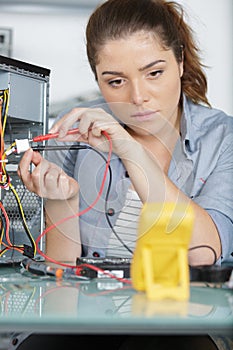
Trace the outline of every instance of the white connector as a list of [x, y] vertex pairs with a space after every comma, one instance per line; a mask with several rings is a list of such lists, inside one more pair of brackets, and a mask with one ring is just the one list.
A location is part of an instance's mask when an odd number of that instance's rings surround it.
[[15, 140], [16, 144], [16, 150], [17, 154], [19, 154], [23, 152], [24, 152], [30, 148], [29, 141], [29, 139], [21, 139], [17, 140], [17, 139]]

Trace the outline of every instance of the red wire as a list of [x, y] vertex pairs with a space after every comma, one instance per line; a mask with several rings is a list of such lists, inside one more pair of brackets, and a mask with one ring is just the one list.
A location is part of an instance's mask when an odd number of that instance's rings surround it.
[[[16, 247], [11, 243], [9, 233], [10, 223], [8, 215], [1, 201], [0, 203], [0, 210], [2, 211], [5, 218], [6, 224], [6, 230], [5, 234], [8, 245], [3, 242], [1, 238], [0, 239], [0, 244], [2, 244], [6, 247], [5, 249], [7, 250], [14, 249], [22, 253], [23, 253], [23, 248], [19, 247]], [[2, 253], [3, 251], [2, 249], [0, 252]]]
[[105, 275], [111, 278], [116, 279], [116, 280], [124, 283], [131, 284], [131, 281], [127, 279], [118, 277], [111, 273], [100, 268], [96, 266], [91, 264], [85, 264], [87, 263], [83, 264], [82, 264], [77, 267], [77, 275], [79, 275], [82, 268], [82, 267], [86, 267], [93, 270], [97, 272], [100, 272]]
[[73, 218], [78, 217], [86, 213], [94, 207], [100, 198], [102, 194], [106, 180], [109, 167], [111, 158], [112, 150], [112, 142], [110, 137], [106, 131], [101, 132], [103, 133], [108, 140], [109, 142], [109, 151], [104, 174], [100, 189], [98, 194], [96, 198], [91, 205], [80, 212], [77, 213], [68, 217], [62, 219], [53, 224], [45, 229], [37, 238], [35, 242], [36, 246], [37, 252], [47, 260], [51, 262], [55, 263], [61, 266], [72, 268], [76, 268], [76, 266], [71, 265], [63, 263], [62, 263], [47, 256], [39, 249], [38, 245], [41, 238], [51, 230], [61, 224]]
[[3, 136], [2, 121], [2, 101], [0, 104], [0, 162], [1, 160], [0, 165], [0, 176], [2, 176], [2, 162], [4, 150], [4, 140]]
[[12, 245], [10, 241], [9, 234], [9, 228], [10, 224], [8, 215], [1, 201], [0, 204], [0, 208], [4, 215], [6, 222], [6, 231], [5, 235], [6, 233], [7, 242], [10, 246]]

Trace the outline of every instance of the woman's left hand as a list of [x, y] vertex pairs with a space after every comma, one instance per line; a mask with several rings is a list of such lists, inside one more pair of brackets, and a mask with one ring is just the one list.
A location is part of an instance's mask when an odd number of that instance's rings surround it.
[[[91, 146], [104, 152], [108, 152], [109, 148], [107, 140], [102, 131], [104, 131], [108, 134], [112, 141], [113, 148], [113, 152], [122, 158], [126, 155], [133, 142], [135, 141], [119, 122], [114, 119], [110, 114], [106, 113], [103, 109], [97, 108], [93, 109], [87, 108], [75, 108], [65, 115], [51, 128], [50, 133], [54, 133], [58, 132], [60, 141], [70, 142], [74, 141], [87, 143]], [[78, 133], [69, 135], [67, 132], [78, 121]], [[126, 142], [127, 140], [132, 142]]]

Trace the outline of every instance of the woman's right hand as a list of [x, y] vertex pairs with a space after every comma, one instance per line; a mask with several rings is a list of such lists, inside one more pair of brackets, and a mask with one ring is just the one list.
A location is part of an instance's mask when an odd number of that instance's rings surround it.
[[[18, 170], [18, 175], [28, 190], [35, 193], [41, 197], [54, 200], [66, 200], [71, 198], [78, 194], [79, 188], [77, 181], [70, 177], [60, 168], [57, 165], [46, 160], [38, 152], [34, 152], [31, 148], [25, 152], [20, 162]], [[29, 172], [30, 165], [32, 164], [35, 166], [33, 170]]]

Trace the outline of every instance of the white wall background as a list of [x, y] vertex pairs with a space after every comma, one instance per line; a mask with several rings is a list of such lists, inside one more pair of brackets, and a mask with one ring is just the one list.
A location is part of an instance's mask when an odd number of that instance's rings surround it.
[[[87, 97], [98, 89], [86, 58], [85, 47], [85, 25], [93, 8], [68, 8], [64, 5], [64, 9], [47, 8], [38, 6], [33, 8], [27, 5], [13, 7], [2, 5], [0, 0], [0, 28], [9, 27], [13, 29], [13, 37], [12, 58], [21, 60], [51, 69], [50, 102], [51, 106], [82, 96]], [[206, 71], [209, 84], [209, 100], [213, 106], [224, 110], [229, 114], [233, 115], [233, 42], [232, 38], [233, 26], [232, 16], [233, 10], [233, 0], [178, 0], [184, 7], [188, 15], [188, 20], [193, 28], [202, 51], [203, 63], [209, 67]]]
[[229, 114], [233, 116], [233, 14], [233, 0], [177, 0], [181, 3], [188, 14], [188, 20], [194, 30], [202, 52], [203, 62], [208, 68], [205, 69], [208, 81], [208, 94], [209, 100], [213, 106], [222, 109]]

